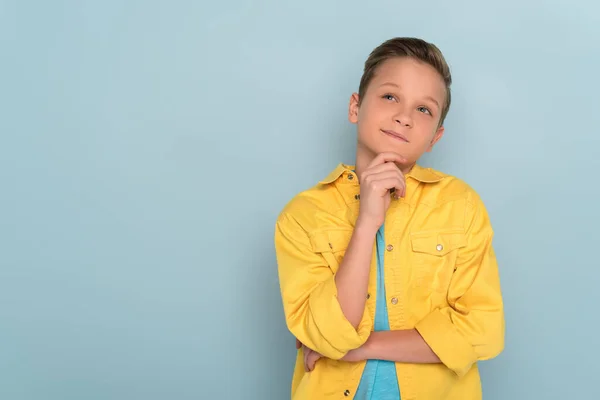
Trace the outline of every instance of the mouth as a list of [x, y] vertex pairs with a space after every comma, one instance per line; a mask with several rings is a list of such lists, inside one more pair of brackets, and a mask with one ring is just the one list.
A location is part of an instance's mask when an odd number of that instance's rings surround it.
[[407, 138], [403, 135], [397, 132], [388, 130], [381, 130], [381, 132], [397, 140], [407, 143], [409, 142]]

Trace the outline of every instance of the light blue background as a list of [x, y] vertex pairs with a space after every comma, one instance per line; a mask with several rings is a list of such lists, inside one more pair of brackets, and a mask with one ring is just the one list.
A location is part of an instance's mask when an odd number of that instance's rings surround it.
[[419, 36], [439, 44], [452, 67], [455, 84], [446, 137], [423, 163], [460, 176], [477, 189], [487, 204], [494, 224], [506, 306], [507, 332], [505, 353], [482, 365], [485, 399], [599, 399], [598, 339], [600, 290], [598, 183], [600, 36], [600, 6], [595, 1], [325, 1], [232, 0], [228, 1], [0, 1], [0, 398], [8, 400], [40, 399], [288, 399], [295, 348], [283, 322], [272, 239], [275, 217], [292, 196], [326, 175], [339, 161], [353, 162], [355, 132], [346, 119], [348, 97], [357, 88], [363, 61], [374, 46], [393, 36]]

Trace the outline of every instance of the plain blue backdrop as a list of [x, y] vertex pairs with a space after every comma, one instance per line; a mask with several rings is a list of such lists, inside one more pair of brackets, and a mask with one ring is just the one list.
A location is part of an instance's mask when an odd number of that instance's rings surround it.
[[274, 221], [284, 204], [298, 192], [312, 186], [339, 162], [353, 162], [356, 130], [346, 121], [348, 96], [357, 89], [363, 62], [373, 47], [393, 36], [418, 36], [438, 44], [452, 67], [454, 99], [443, 141], [422, 163], [466, 179], [486, 201], [496, 232], [496, 246], [505, 298], [507, 327], [506, 349], [498, 359], [481, 364], [485, 400], [528, 399], [600, 399], [597, 336], [600, 326], [599, 187], [600, 7], [596, 1], [540, 0], [402, 2], [398, 1], [110, 1], [0, 1], [0, 398], [8, 400], [133, 399], [287, 399], [296, 349], [283, 321], [273, 244]]

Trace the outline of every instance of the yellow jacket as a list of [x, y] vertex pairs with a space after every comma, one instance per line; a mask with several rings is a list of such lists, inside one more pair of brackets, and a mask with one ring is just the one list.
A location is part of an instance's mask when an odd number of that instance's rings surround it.
[[[406, 177], [406, 197], [393, 201], [386, 215], [385, 226], [386, 253], [384, 271], [390, 328], [396, 330], [416, 328], [443, 363], [439, 364], [418, 364], [396, 363], [397, 374], [403, 400], [481, 400], [481, 386], [476, 361], [493, 358], [502, 351], [504, 344], [504, 313], [497, 265], [492, 243], [493, 231], [484, 205], [475, 191], [459, 179], [416, 165]], [[364, 344], [373, 328], [376, 294], [376, 251], [373, 252], [368, 298], [363, 318], [356, 330], [345, 317], [338, 302], [334, 277], [348, 245], [359, 210], [359, 183], [352, 166], [340, 164], [327, 178], [314, 187], [297, 195], [284, 209], [276, 222], [275, 242], [281, 291], [286, 322], [291, 333], [308, 347], [324, 355], [311, 373], [304, 372], [302, 351], [298, 352], [292, 385], [292, 400], [353, 399], [366, 362], [351, 363], [339, 361], [347, 352]]]

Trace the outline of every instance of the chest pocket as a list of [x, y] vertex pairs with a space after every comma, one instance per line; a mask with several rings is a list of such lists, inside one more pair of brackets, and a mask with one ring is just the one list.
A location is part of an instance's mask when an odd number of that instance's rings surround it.
[[432, 231], [412, 233], [410, 236], [411, 250], [411, 262], [414, 272], [414, 282], [417, 287], [426, 287], [434, 291], [443, 292], [447, 291], [455, 267], [458, 250], [466, 246], [466, 235], [461, 231]]
[[346, 251], [353, 232], [352, 229], [331, 229], [317, 232], [312, 234], [310, 237], [311, 244], [314, 252], [322, 255], [334, 273], [338, 270]]

